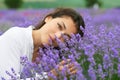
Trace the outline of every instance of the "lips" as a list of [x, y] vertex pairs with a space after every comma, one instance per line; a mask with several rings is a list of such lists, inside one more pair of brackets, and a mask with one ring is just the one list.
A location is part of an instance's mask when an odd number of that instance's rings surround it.
[[57, 47], [58, 46], [56, 41], [54, 36], [53, 38], [49, 33], [49, 38], [51, 41], [53, 46]]
[[49, 35], [49, 39], [53, 41], [54, 40], [51, 35]]

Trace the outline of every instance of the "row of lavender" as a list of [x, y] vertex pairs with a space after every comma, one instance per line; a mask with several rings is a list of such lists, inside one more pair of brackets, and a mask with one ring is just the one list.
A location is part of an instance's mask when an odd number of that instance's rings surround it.
[[[4, 31], [11, 27], [16, 26], [24, 27], [28, 26], [32, 24], [33, 25], [37, 24], [37, 22], [43, 18], [47, 13], [53, 10], [54, 9], [42, 9], [38, 10], [17, 10], [19, 11], [13, 10], [0, 10], [0, 30], [3, 31]], [[120, 19], [119, 15], [120, 11], [119, 9], [103, 10], [82, 9], [75, 9], [79, 12], [80, 12], [83, 17], [90, 17], [92, 18], [92, 22], [90, 23], [97, 24], [106, 24], [111, 25], [111, 23], [113, 23], [120, 24]]]
[[[30, 25], [34, 25], [38, 23], [38, 21], [42, 19], [47, 13], [53, 10], [54, 9], [41, 9], [39, 10], [17, 10], [19, 11], [13, 10], [0, 10], [0, 31], [4, 31], [3, 32], [9, 28], [15, 26], [26, 27]], [[80, 12], [83, 17], [91, 17], [92, 19], [91, 23], [98, 25], [103, 24], [111, 25], [111, 23], [113, 23], [120, 24], [120, 19], [119, 15], [120, 11], [119, 9], [103, 10], [82, 9], [75, 9], [79, 12]]]
[[[26, 57], [21, 57], [22, 64], [26, 66], [21, 74], [22, 79], [23, 78], [30, 77], [35, 77], [37, 72], [37, 74], [41, 74], [41, 72], [45, 71], [49, 72], [50, 70], [54, 68], [57, 70], [58, 66], [56, 66], [61, 60], [70, 58], [72, 63], [76, 61], [80, 64], [75, 64], [78, 68], [77, 74], [68, 76], [65, 72], [66, 72], [64, 68], [61, 72], [58, 73], [62, 76], [58, 76], [60, 80], [119, 80], [120, 78], [120, 37], [119, 39], [120, 33], [120, 15], [119, 17], [120, 10], [116, 9], [106, 10], [97, 10], [81, 9], [77, 9], [77, 10], [84, 18], [86, 25], [86, 29], [84, 30], [85, 34], [83, 38], [81, 38], [79, 34], [74, 35], [70, 35], [73, 37], [69, 40], [65, 37], [66, 41], [64, 44], [59, 42], [59, 40], [57, 40], [59, 44], [59, 50], [55, 49], [51, 46], [46, 46], [46, 48], [42, 49], [42, 48], [39, 50], [42, 55], [42, 57], [36, 59], [40, 62], [40, 65], [27, 61]], [[9, 28], [15, 26], [26, 27], [29, 25], [33, 25], [37, 24], [39, 20], [41, 20], [44, 16], [46, 14], [53, 9], [44, 9], [42, 10], [33, 10], [7, 11], [0, 11], [0, 30], [3, 32]], [[17, 76], [13, 74], [15, 73], [14, 72], [12, 68], [13, 73], [11, 74], [7, 74], [9, 75], [16, 80]], [[52, 77], [56, 80], [59, 80], [54, 76], [50, 74], [48, 75]]]

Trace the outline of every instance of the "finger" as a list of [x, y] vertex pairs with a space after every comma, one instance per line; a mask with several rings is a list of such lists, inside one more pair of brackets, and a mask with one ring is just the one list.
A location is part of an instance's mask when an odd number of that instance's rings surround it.
[[74, 69], [78, 67], [75, 67], [75, 65], [71, 63], [63, 66], [66, 67], [68, 69], [73, 69], [74, 67]]
[[76, 66], [72, 63], [70, 63], [69, 65], [68, 63], [68, 68], [71, 68]]
[[72, 59], [68, 59], [64, 60], [59, 63], [60, 65], [64, 65], [70, 62], [71, 60]]
[[75, 69], [77, 68], [72, 64], [67, 64], [69, 65], [66, 65], [63, 67], [70, 71], [74, 70]]
[[71, 72], [75, 70], [78, 70], [74, 67], [70, 68], [69, 69], [70, 73]]
[[69, 73], [73, 74], [76, 74], [77, 73], [77, 69], [74, 70]]
[[59, 65], [58, 70], [60, 70], [61, 72], [61, 70], [66, 68], [68, 71], [70, 67], [71, 68], [74, 67], [73, 64], [68, 64], [66, 65]]
[[60, 62], [59, 65], [64, 65], [65, 63], [64, 59], [63, 61]]
[[60, 71], [65, 67], [63, 66], [59, 66], [58, 69]]

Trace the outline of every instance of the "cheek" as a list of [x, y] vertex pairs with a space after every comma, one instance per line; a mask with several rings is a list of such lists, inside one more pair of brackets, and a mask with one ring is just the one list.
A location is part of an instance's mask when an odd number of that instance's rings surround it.
[[48, 26], [46, 30], [46, 32], [50, 33], [54, 33], [58, 30], [57, 29], [56, 25], [50, 25], [52, 26]]
[[68, 34], [71, 35], [71, 33], [75, 33], [73, 34], [77, 33], [77, 30], [74, 28], [72, 28], [68, 30]]
[[45, 31], [44, 29], [44, 33], [47, 35], [55, 32], [53, 28], [52, 27], [48, 27], [48, 29], [47, 27]]
[[59, 30], [58, 27], [57, 23], [53, 21], [50, 23], [49, 23], [47, 27], [48, 27], [50, 31], [55, 33], [56, 32]]

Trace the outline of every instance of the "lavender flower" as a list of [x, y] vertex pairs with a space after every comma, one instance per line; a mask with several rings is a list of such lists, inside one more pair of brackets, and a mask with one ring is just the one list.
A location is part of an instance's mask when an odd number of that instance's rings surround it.
[[[120, 10], [115, 9], [107, 10], [97, 10], [95, 11], [87, 9], [75, 9], [83, 16], [85, 21], [86, 27], [85, 29], [80, 28], [84, 33], [84, 37], [82, 37], [78, 34], [71, 34], [71, 38], [70, 39], [66, 36], [62, 35], [65, 41], [63, 44], [58, 38], [56, 38], [58, 45], [58, 47], [56, 48], [52, 46], [52, 41], [50, 41], [51, 46], [45, 45], [44, 44], [44, 48], [39, 48], [39, 57], [36, 58], [36, 63], [35, 63], [28, 61], [27, 57], [23, 56], [21, 58], [21, 62], [20, 62], [23, 66], [24, 67], [21, 73], [20, 74], [20, 78], [27, 79], [25, 78], [30, 78], [32, 79], [36, 77], [36, 74], [41, 76], [42, 72], [48, 72], [48, 75], [52, 77], [55, 80], [59, 80], [57, 79], [64, 80], [85, 80], [89, 79], [92, 80], [105, 79], [103, 80], [113, 79], [113, 80], [117, 79], [119, 80], [120, 76], [120, 63], [119, 65], [120, 60], [119, 56], [120, 44], [120, 37], [119, 39], [120, 33], [120, 15], [119, 17]], [[29, 25], [36, 25], [34, 24], [39, 22], [37, 21], [42, 20], [42, 19], [45, 14], [51, 10], [48, 9], [45, 9], [41, 10], [24, 10], [16, 11], [12, 10], [6, 11], [0, 11], [0, 30], [2, 33], [9, 28], [13, 26], [26, 27]], [[70, 73], [66, 66], [61, 72], [58, 69], [58, 64], [63, 60], [68, 60], [66, 59], [71, 59], [72, 63], [76, 63], [76, 61], [80, 64], [78, 65], [74, 64], [78, 69], [77, 73], [69, 76], [67, 76], [66, 71]], [[18, 79], [18, 74], [12, 69], [11, 68], [11, 72], [6, 71], [8, 75], [12, 77], [10, 78], [16, 80]], [[51, 69], [55, 69], [60, 75], [61, 76], [57, 77], [50, 73]], [[112, 77], [115, 75], [118, 75], [117, 78]], [[4, 78], [1, 79], [4, 80]], [[35, 64], [38, 63], [40, 64]]]
[[91, 79], [92, 80], [96, 80], [97, 78], [96, 79], [96, 74], [94, 73], [96, 73], [92, 66], [89, 66], [88, 73]]
[[120, 78], [120, 64], [118, 64], [118, 75]]

